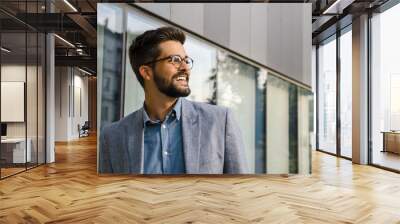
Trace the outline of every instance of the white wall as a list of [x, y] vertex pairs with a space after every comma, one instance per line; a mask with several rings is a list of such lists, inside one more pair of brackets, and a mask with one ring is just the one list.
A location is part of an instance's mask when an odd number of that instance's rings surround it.
[[1, 122], [24, 122], [25, 120], [24, 116], [25, 88], [25, 82], [7, 82], [1, 81], [1, 108], [5, 108], [1, 110]]
[[[1, 66], [1, 81], [8, 82], [6, 81], [16, 82], [14, 81], [26, 83], [26, 74], [30, 75], [35, 74], [36, 76], [36, 67], [17, 64], [6, 64]], [[26, 122], [7, 122], [8, 126], [7, 127], [7, 137], [25, 137], [25, 130]], [[35, 129], [36, 125], [30, 123], [37, 120], [36, 114], [32, 113], [31, 110], [27, 109], [31, 113], [27, 113], [27, 119], [29, 123], [28, 126], [28, 137], [31, 132], [31, 130]], [[26, 99], [28, 105], [36, 99], [36, 89], [29, 88], [27, 93], [28, 99]], [[35, 104], [30, 106], [35, 108], [37, 107], [36, 102]], [[7, 110], [10, 108], [1, 108], [1, 110]], [[29, 84], [31, 85], [31, 79]], [[36, 85], [36, 82], [33, 84]], [[27, 78], [30, 79], [30, 77]]]
[[311, 54], [312, 44], [311, 3], [212, 3], [136, 3], [138, 5], [144, 8], [226, 47], [246, 56], [280, 72], [294, 79], [311, 86]]
[[[30, 144], [32, 160], [36, 162], [37, 157], [39, 163], [43, 163], [44, 159], [45, 141], [44, 137], [45, 133], [44, 126], [45, 125], [44, 108], [45, 93], [44, 86], [44, 74], [41, 66], [36, 66], [15, 63], [11, 64], [6, 63], [1, 65], [1, 82], [24, 82], [26, 89], [26, 100], [25, 96], [21, 97], [22, 102], [19, 102], [20, 107], [4, 106], [3, 103], [1, 109], [3, 113], [20, 113], [23, 117], [26, 112], [26, 120], [24, 117], [21, 122], [7, 122], [7, 137], [14, 138], [28, 137]], [[2, 98], [7, 98], [12, 99], [12, 97], [8, 96], [6, 91], [2, 87]], [[24, 89], [20, 89], [19, 94], [24, 94]], [[19, 103], [14, 101], [13, 103]]]
[[69, 112], [68, 110], [69, 106], [68, 99], [69, 101], [68, 91], [70, 81], [68, 74], [68, 67], [56, 67], [55, 70], [55, 141], [66, 141], [68, 138], [68, 123]]
[[[72, 138], [77, 138], [79, 134], [77, 128], [78, 124], [83, 125], [85, 121], [88, 121], [88, 77], [86, 76], [80, 76], [84, 73], [78, 72], [80, 71], [75, 70], [74, 81], [73, 86], [74, 84], [75, 88], [74, 97], [74, 106], [73, 110], [75, 110], [75, 113], [73, 113], [73, 117], [71, 125], [72, 129], [70, 135], [71, 133]], [[80, 91], [80, 93], [77, 92]]]
[[[79, 138], [78, 137], [78, 124], [83, 125], [88, 119], [88, 77], [82, 75], [84, 74], [75, 68], [69, 67], [56, 67], [55, 72], [56, 80], [55, 84], [56, 88], [55, 95], [55, 141], [67, 141]], [[80, 113], [80, 109], [83, 111]]]

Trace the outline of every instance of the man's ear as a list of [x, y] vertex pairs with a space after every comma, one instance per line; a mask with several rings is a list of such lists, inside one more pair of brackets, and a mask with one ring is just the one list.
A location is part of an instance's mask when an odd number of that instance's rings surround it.
[[150, 80], [152, 76], [152, 70], [150, 66], [146, 65], [143, 65], [139, 67], [139, 72], [143, 79], [146, 80]]

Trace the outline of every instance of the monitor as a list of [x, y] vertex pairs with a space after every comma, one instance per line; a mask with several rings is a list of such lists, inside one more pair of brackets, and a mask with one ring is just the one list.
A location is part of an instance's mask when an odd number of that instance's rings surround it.
[[1, 136], [7, 136], [7, 124], [5, 123], [1, 123]]

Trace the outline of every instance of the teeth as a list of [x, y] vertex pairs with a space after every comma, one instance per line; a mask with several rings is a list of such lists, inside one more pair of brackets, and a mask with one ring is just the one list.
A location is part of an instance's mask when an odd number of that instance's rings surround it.
[[186, 80], [186, 77], [184, 76], [180, 76], [176, 79], [179, 81], [182, 80]]

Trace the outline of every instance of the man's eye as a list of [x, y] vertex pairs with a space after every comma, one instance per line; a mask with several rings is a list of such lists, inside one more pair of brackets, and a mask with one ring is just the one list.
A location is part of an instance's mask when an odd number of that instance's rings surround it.
[[181, 59], [178, 57], [174, 57], [173, 56], [172, 61], [176, 63], [180, 63]]

